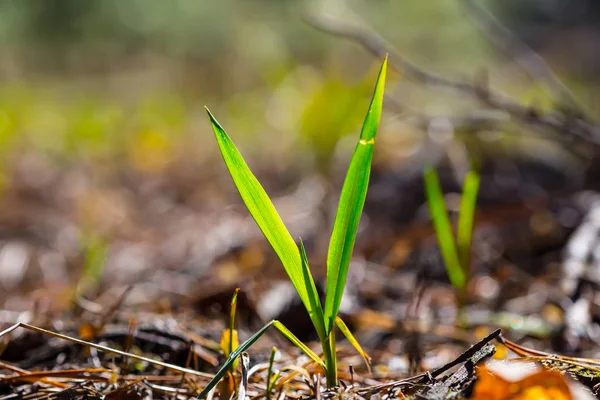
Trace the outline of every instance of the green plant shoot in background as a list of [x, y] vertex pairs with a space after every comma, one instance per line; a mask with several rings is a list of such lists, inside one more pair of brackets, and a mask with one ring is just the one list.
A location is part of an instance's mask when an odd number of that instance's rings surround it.
[[424, 176], [426, 196], [440, 249], [451, 284], [464, 295], [470, 274], [470, 256], [473, 226], [477, 196], [479, 188], [480, 178], [476, 171], [469, 171], [464, 180], [457, 226], [456, 241], [446, 206], [443, 194], [437, 173], [431, 166], [424, 169]]
[[325, 304], [322, 306], [308, 263], [304, 247], [301, 241], [299, 247], [286, 228], [268, 196], [225, 131], [208, 110], [213, 129], [224, 161], [241, 196], [250, 213], [278, 256], [307, 311], [321, 342], [324, 361], [300, 341], [278, 321], [272, 321], [234, 351], [230, 355], [225, 364], [199, 396], [205, 396], [225, 373], [233, 360], [262, 335], [270, 325], [274, 326], [325, 370], [328, 386], [337, 386], [337, 368], [335, 330], [336, 325], [368, 363], [368, 356], [361, 348], [341, 319], [337, 316], [343, 294], [359, 222], [367, 192], [373, 153], [374, 141], [381, 115], [387, 66], [387, 57], [381, 67], [373, 95], [342, 189], [327, 256], [327, 282]]

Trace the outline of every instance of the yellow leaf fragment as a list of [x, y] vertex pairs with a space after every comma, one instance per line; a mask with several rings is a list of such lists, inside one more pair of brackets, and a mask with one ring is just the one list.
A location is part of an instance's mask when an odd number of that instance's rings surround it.
[[[224, 329], [222, 333], [220, 344], [220, 350], [224, 352], [225, 357], [229, 357], [230, 353], [230, 348], [233, 352], [239, 347], [239, 343], [237, 331], [234, 329], [231, 333], [229, 329]], [[238, 361], [236, 360], [233, 365], [233, 370], [237, 369]], [[232, 342], [230, 346], [230, 344], [230, 337]]]

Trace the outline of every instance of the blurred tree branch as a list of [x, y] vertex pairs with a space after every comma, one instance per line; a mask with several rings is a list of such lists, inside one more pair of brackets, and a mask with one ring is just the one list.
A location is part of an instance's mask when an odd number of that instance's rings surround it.
[[[318, 30], [356, 42], [378, 57], [383, 57], [388, 53], [390, 65], [407, 77], [428, 86], [447, 88], [473, 98], [493, 109], [504, 111], [513, 118], [532, 127], [539, 132], [545, 134], [549, 131], [559, 136], [564, 141], [580, 141], [600, 147], [600, 127], [590, 120], [569, 91], [550, 69], [539, 55], [516, 39], [510, 31], [484, 10], [473, 4], [471, 0], [461, 0], [477, 20], [480, 26], [497, 46], [501, 47], [513, 57], [521, 58], [520, 65], [535, 79], [540, 80], [551, 89], [552, 94], [559, 97], [559, 101], [568, 101], [568, 106], [559, 105], [555, 110], [543, 112], [530, 105], [525, 105], [498, 90], [489, 87], [487, 73], [471, 82], [463, 81], [450, 78], [425, 70], [408, 59], [383, 38], [371, 29], [322, 14], [312, 14], [307, 17], [307, 22]], [[397, 105], [402, 104], [396, 100]]]
[[584, 108], [569, 89], [557, 76], [543, 58], [515, 35], [493, 15], [474, 0], [460, 0], [460, 1], [478, 27], [493, 45], [508, 56], [512, 60], [534, 80], [543, 83], [548, 92], [556, 99], [563, 103], [565, 108], [572, 108], [575, 113], [582, 115], [586, 115]]

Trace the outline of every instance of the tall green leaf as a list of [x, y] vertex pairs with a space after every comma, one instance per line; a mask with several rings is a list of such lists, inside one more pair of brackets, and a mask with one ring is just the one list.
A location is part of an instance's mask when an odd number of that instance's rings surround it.
[[105, 265], [108, 249], [108, 247], [104, 239], [97, 235], [93, 235], [88, 238], [85, 262], [84, 263], [82, 276], [77, 284], [76, 296], [88, 290], [91, 290], [97, 287], [102, 277]]
[[480, 182], [480, 176], [476, 171], [472, 170], [467, 173], [464, 181], [459, 214], [457, 232], [457, 245], [460, 261], [467, 280], [470, 274], [470, 254], [474, 219], [476, 207], [476, 203]]
[[455, 288], [462, 289], [467, 281], [462, 267], [459, 258], [454, 238], [453, 231], [445, 204], [444, 198], [436, 171], [431, 167], [426, 167], [424, 171], [424, 177], [427, 200], [439, 245], [444, 262], [450, 281]]
[[298, 247], [286, 228], [275, 208], [265, 191], [246, 163], [238, 150], [225, 131], [206, 107], [214, 131], [221, 154], [235, 185], [251, 215], [278, 256], [309, 314], [311, 319], [317, 330], [323, 319], [322, 307], [318, 299], [318, 295], [312, 275], [304, 267]]
[[333, 328], [342, 298], [353, 250], [357, 230], [365, 200], [368, 186], [375, 137], [379, 123], [382, 107], [387, 66], [387, 56], [381, 67], [370, 106], [364, 121], [359, 141], [356, 147], [349, 166], [340, 197], [338, 208], [330, 240], [327, 261], [327, 286], [324, 313], [326, 333], [329, 334]]

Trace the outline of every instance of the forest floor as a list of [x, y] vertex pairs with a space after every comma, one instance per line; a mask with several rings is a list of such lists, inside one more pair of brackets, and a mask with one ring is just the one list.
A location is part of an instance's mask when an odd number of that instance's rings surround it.
[[[3, 284], [1, 322], [5, 328], [0, 349], [0, 399], [84, 398], [131, 399], [162, 398], [194, 398], [224, 361], [221, 338], [229, 317], [229, 303], [236, 288], [240, 288], [235, 326], [244, 341], [268, 321], [277, 317], [307, 344], [317, 339], [306, 313], [285, 276], [284, 271], [232, 190], [226, 193], [227, 176], [217, 175], [213, 184], [189, 182], [189, 174], [175, 166], [162, 176], [126, 173], [104, 180], [101, 188], [94, 186], [85, 168], [51, 169], [31, 156], [14, 170], [14, 183], [5, 189], [0, 216], [5, 243], [0, 256]], [[595, 221], [593, 192], [555, 193], [520, 197], [493, 194], [494, 178], [482, 169], [483, 188], [476, 218], [471, 276], [462, 301], [446, 278], [433, 229], [427, 215], [420, 175], [407, 179], [393, 171], [375, 169], [365, 213], [367, 222], [359, 233], [341, 314], [373, 361], [370, 370], [348, 344], [339, 343], [339, 386], [326, 389], [322, 370], [274, 330], [251, 347], [246, 393], [251, 398], [315, 397], [450, 399], [546, 399], [593, 398], [600, 370], [594, 272], [571, 273], [564, 265], [576, 265], [583, 252], [594, 258]], [[323, 242], [328, 240], [327, 187], [321, 178], [292, 173], [273, 187], [274, 201], [286, 223], [303, 237], [320, 291], [324, 288]], [[239, 366], [236, 376], [210, 396], [236, 395], [242, 371]], [[93, 235], [73, 228], [83, 216], [104, 229]], [[456, 185], [442, 168], [442, 185], [451, 191]], [[277, 348], [271, 368], [269, 362], [273, 346]], [[32, 179], [46, 171], [46, 180]], [[76, 251], [85, 239], [84, 253]], [[267, 168], [257, 174], [269, 177]]]

